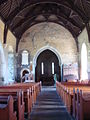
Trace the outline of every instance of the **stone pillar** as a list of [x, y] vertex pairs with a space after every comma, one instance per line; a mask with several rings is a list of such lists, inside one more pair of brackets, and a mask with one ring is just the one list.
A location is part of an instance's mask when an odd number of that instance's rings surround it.
[[3, 73], [3, 65], [4, 64], [0, 63], [0, 85], [3, 84], [4, 80]]
[[18, 63], [18, 53], [15, 53], [15, 57], [14, 64], [15, 68], [14, 66], [15, 72], [15, 81], [17, 79], [17, 75]]

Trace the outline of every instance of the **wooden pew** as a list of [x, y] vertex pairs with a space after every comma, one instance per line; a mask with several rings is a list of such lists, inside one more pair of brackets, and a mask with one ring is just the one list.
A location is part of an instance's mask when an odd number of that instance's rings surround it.
[[[0, 86], [0, 89], [4, 89], [3, 88], [7, 89], [12, 88], [16, 88], [23, 89], [24, 88], [29, 89], [29, 88], [34, 89], [35, 92], [34, 92], [36, 96], [35, 99], [36, 99], [37, 96], [41, 90], [41, 82], [37, 82], [39, 83], [18, 83], [6, 86]], [[33, 100], [35, 101], [37, 100]], [[34, 87], [35, 88], [33, 88], [33, 87]]]
[[[14, 108], [17, 113], [16, 116], [17, 114], [17, 120], [24, 120], [24, 108], [23, 95], [23, 91], [20, 91], [20, 89], [17, 93], [17, 91], [14, 91], [11, 89], [6, 91], [3, 90], [2, 93], [0, 90], [0, 97], [1, 95], [0, 99], [0, 103], [5, 103], [5, 102], [9, 95], [12, 95], [14, 102]], [[3, 97], [2, 98], [2, 96], [3, 96]]]
[[25, 109], [25, 113], [27, 113], [29, 117], [30, 111], [31, 113], [32, 105], [36, 102], [36, 98], [39, 93], [41, 89], [41, 83], [40, 82], [38, 83], [20, 83], [6, 86], [1, 86], [0, 88], [0, 92], [4, 91], [5, 92], [9, 91], [8, 92], [10, 91], [15, 92], [21, 90], [23, 90], [24, 94]]
[[20, 92], [22, 93], [18, 92], [17, 95], [17, 110], [18, 116], [18, 120], [24, 120], [24, 104], [23, 95], [23, 91]]
[[32, 108], [32, 95], [31, 88], [26, 90], [28, 91], [26, 93], [24, 90], [24, 96], [25, 108], [25, 113], [29, 116], [30, 113]]
[[[67, 94], [67, 98], [65, 99], [67, 104], [66, 103], [67, 108], [71, 108], [67, 110], [71, 113], [69, 114], [73, 114], [75, 117], [75, 111], [77, 111], [73, 108], [76, 106], [77, 102], [77, 97], [76, 92], [77, 88], [79, 91], [81, 89], [85, 92], [90, 92], [90, 88], [89, 88], [85, 86], [86, 87], [77, 86], [79, 87], [75, 86], [74, 85], [75, 93], [73, 93], [73, 88], [70, 88], [70, 87], [66, 90], [69, 91], [65, 94]], [[68, 101], [69, 99], [69, 103]]]
[[[73, 84], [69, 83], [71, 84], [67, 83], [69, 84], [64, 83], [66, 84], [62, 83], [64, 84], [57, 82], [56, 83], [57, 90], [63, 101], [67, 107], [68, 110], [70, 114], [71, 114], [75, 115], [75, 113], [73, 114], [73, 96], [74, 98], [73, 93], [73, 89], [74, 87], [76, 92], [77, 88], [80, 90], [81, 89], [85, 91], [85, 92], [89, 91], [90, 93], [90, 86], [85, 84], [86, 85], [82, 84], [74, 83]], [[76, 103], [75, 102], [75, 104], [76, 104]]]
[[80, 107], [80, 103], [79, 105], [80, 101], [79, 90], [78, 88], [76, 92], [74, 88], [73, 90], [73, 116], [76, 120], [80, 120], [80, 112], [79, 114]]
[[73, 115], [76, 120], [90, 120], [90, 106], [89, 108], [90, 104], [90, 91], [83, 91], [83, 95], [82, 92], [82, 90], [78, 91], [80, 90], [78, 88], [76, 93], [74, 90], [73, 103]]
[[[90, 91], [89, 93], [87, 92], [82, 92], [82, 90], [80, 90], [80, 94], [78, 94], [77, 105], [77, 118], [75, 119], [80, 120], [90, 120]], [[79, 99], [79, 97], [80, 97], [80, 98]]]
[[56, 83], [56, 87], [59, 87], [57, 88], [59, 93], [59, 94], [61, 97], [64, 103], [67, 107], [68, 110], [71, 115], [72, 113], [72, 101], [73, 95], [71, 91], [70, 90], [70, 89], [65, 88], [65, 86], [60, 83]]
[[87, 83], [81, 82], [61, 82], [62, 86], [63, 85], [69, 86], [67, 85], [71, 86], [69, 85], [74, 85], [81, 86], [79, 85], [84, 86], [82, 85], [86, 86], [90, 86], [90, 81], [89, 83], [85, 82]]
[[[16, 113], [14, 110], [13, 101], [13, 97], [12, 96], [8, 96], [7, 101], [6, 99], [7, 103], [5, 104], [0, 103], [0, 120], [17, 120]], [[2, 97], [3, 97], [3, 96], [2, 95]]]
[[[21, 101], [24, 101], [24, 105], [25, 107], [24, 106], [25, 113], [29, 114], [31, 110], [32, 104], [32, 99], [30, 95], [31, 93], [30, 94], [30, 89], [24, 89], [23, 87], [22, 91], [23, 89], [23, 98], [22, 96], [23, 100]], [[17, 92], [21, 91], [22, 90], [18, 88], [18, 89], [11, 87], [13, 88], [9, 88], [7, 89], [6, 87], [6, 90], [4, 86], [4, 89], [0, 89], [0, 95], [2, 95], [6, 96], [11, 95], [15, 98], [16, 95], [17, 97]]]
[[74, 87], [73, 92], [73, 117], [76, 118], [76, 109], [77, 99], [77, 95]]

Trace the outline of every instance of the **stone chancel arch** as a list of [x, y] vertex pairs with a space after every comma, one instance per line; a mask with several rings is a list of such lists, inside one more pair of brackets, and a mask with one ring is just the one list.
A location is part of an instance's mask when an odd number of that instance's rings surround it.
[[31, 58], [29, 59], [33, 60], [34, 57], [37, 52], [38, 51], [42, 48], [46, 46], [48, 47], [49, 46], [57, 50], [60, 55], [62, 59], [63, 64], [64, 63], [77, 62], [77, 46], [75, 40], [69, 31], [63, 27], [55, 23], [49, 22], [50, 23], [43, 22], [45, 23], [41, 23], [33, 26], [26, 31], [23, 35], [20, 41], [19, 46], [19, 51], [24, 49], [25, 48], [30, 51], [30, 56]]
[[43, 51], [47, 49], [48, 49], [55, 53], [57, 56], [59, 60], [59, 65], [64, 64], [76, 63], [78, 61], [77, 56], [78, 58], [77, 53], [77, 46], [75, 41], [73, 37], [69, 31], [63, 27], [55, 23], [49, 22], [50, 23], [43, 22], [45, 23], [41, 23], [33, 26], [26, 31], [23, 35], [20, 41], [19, 45], [19, 49], [18, 49], [19, 51], [25, 49], [23, 48], [27, 48], [28, 51], [30, 51], [30, 61], [32, 61], [33, 65], [33, 73], [35, 77], [35, 72], [36, 60], [39, 54]]
[[60, 80], [62, 80], [62, 62], [60, 54], [56, 49], [52, 47], [47, 45], [48, 46], [45, 46], [39, 50], [38, 50], [33, 59], [33, 68], [34, 80], [35, 78], [35, 69], [37, 65], [37, 60], [40, 55], [41, 54], [43, 53], [41, 52], [48, 51], [46, 50], [53, 52], [56, 56], [59, 62], [60, 72]]
[[33, 62], [36, 67], [36, 62], [38, 57], [43, 51], [48, 50], [49, 50], [55, 53], [59, 61], [59, 65], [63, 64], [62, 63], [61, 55], [60, 54], [56, 49], [51, 46], [47, 45], [48, 46], [45, 46], [38, 50], [35, 55], [33, 59]]
[[[36, 62], [35, 73], [35, 80], [36, 82], [41, 81], [42, 81], [42, 85], [45, 85], [43, 86], [48, 85], [54, 85], [56, 80], [57, 79], [58, 81], [61, 81], [61, 65], [59, 65], [59, 60], [56, 54], [50, 50], [48, 49], [47, 49], [43, 51], [38, 55]], [[58, 76], [56, 77], [58, 78], [55, 77], [53, 76]], [[56, 79], [55, 79], [53, 78], [57, 78]]]

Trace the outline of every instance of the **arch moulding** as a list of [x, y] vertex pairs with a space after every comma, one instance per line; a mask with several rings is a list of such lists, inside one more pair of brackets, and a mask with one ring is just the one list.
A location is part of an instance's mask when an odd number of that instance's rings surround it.
[[[53, 47], [48, 45], [49, 46], [45, 46], [39, 49], [34, 56], [33, 61], [33, 69], [34, 81], [35, 79], [35, 68], [37, 64], [37, 59], [38, 57], [43, 51], [48, 50], [52, 51], [54, 54], [55, 52], [55, 54], [57, 57], [59, 61], [59, 65], [61, 68], [62, 69], [62, 61], [60, 53], [54, 48]], [[61, 77], [62, 75], [62, 70], [61, 71]]]

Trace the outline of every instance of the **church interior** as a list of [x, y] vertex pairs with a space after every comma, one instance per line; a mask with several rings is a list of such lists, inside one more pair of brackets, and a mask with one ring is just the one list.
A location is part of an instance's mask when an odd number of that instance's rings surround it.
[[0, 0], [0, 120], [90, 120], [90, 0]]

